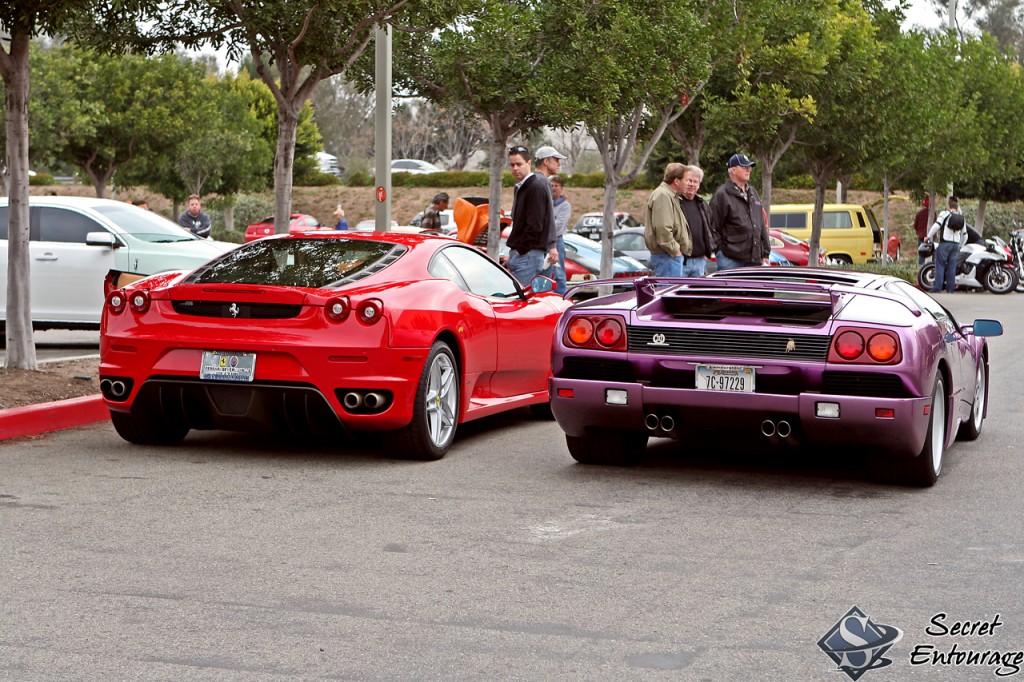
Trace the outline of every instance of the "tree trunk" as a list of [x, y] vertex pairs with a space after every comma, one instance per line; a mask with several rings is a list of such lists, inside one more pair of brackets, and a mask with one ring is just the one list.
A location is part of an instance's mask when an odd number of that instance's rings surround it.
[[[292, 200], [293, 180], [293, 168], [297, 129], [298, 115], [297, 111], [291, 111], [295, 107], [294, 103], [289, 107], [279, 106], [278, 111], [279, 132], [274, 164], [275, 206], [274, 221], [274, 228], [275, 234], [288, 234], [289, 228]], [[302, 102], [298, 102], [297, 108], [301, 109]]]
[[822, 227], [823, 209], [825, 201], [827, 174], [823, 172], [819, 173], [815, 173], [815, 194], [811, 236], [809, 243], [810, 249], [808, 263], [815, 264], [819, 262], [820, 244], [820, 236]]
[[978, 203], [978, 206], [975, 218], [975, 228], [980, 234], [984, 235], [984, 220], [987, 207], [987, 199], [981, 198]]
[[773, 173], [775, 163], [770, 159], [758, 158], [761, 165], [762, 181], [762, 186], [761, 193], [762, 207], [766, 214], [770, 214], [772, 201]]
[[883, 222], [881, 248], [882, 255], [888, 254], [889, 222], [889, 199], [891, 188], [891, 182], [887, 176], [883, 180]]
[[29, 166], [28, 131], [29, 97], [29, 54], [30, 36], [16, 32], [11, 38], [9, 56], [3, 71], [5, 90], [5, 108], [9, 204], [7, 288], [5, 331], [6, 339], [6, 367], [33, 370], [38, 368], [34, 344], [30, 298], [29, 211], [29, 193], [28, 170]]
[[234, 204], [233, 200], [229, 200], [226, 204], [223, 211], [223, 217], [226, 231], [234, 231], [234, 216], [233, 214]]
[[601, 236], [601, 252], [600, 277], [604, 279], [613, 278], [613, 249], [611, 245], [613, 232], [616, 224], [615, 211], [617, 188], [615, 173], [605, 172], [603, 203], [603, 212]]
[[501, 223], [502, 176], [506, 160], [505, 149], [507, 138], [500, 124], [495, 121], [492, 124], [492, 136], [490, 152], [488, 228], [487, 235], [487, 254], [497, 261], [499, 254]]

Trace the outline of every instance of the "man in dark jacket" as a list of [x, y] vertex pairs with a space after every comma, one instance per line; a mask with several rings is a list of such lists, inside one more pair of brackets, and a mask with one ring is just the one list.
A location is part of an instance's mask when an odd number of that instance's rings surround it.
[[711, 201], [712, 228], [719, 248], [716, 255], [718, 269], [722, 270], [747, 266], [769, 265], [770, 243], [761, 200], [749, 182], [751, 170], [755, 163], [742, 154], [734, 154], [730, 159], [727, 166], [730, 179], [717, 189]]
[[509, 149], [510, 170], [517, 184], [514, 189], [512, 209], [512, 229], [506, 244], [510, 250], [506, 265], [514, 277], [524, 286], [531, 285], [535, 277], [546, 268], [545, 259], [557, 263], [558, 257], [554, 233], [553, 202], [547, 178], [531, 171], [530, 156], [527, 147], [515, 146]]
[[682, 180], [682, 188], [678, 199], [685, 217], [692, 241], [691, 255], [684, 260], [682, 275], [689, 277], [699, 277], [705, 274], [707, 260], [715, 252], [716, 246], [711, 226], [711, 217], [709, 205], [697, 194], [704, 175], [703, 170], [696, 165], [686, 166]]

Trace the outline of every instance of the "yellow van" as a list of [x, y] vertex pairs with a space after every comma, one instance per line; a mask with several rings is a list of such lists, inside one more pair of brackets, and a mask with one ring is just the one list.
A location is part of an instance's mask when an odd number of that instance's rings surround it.
[[[876, 258], [880, 252], [881, 240], [880, 231], [870, 207], [851, 204], [824, 204], [820, 247], [828, 252], [828, 257], [850, 263], [865, 263]], [[784, 204], [771, 206], [769, 221], [771, 229], [778, 229], [804, 240], [810, 241], [813, 210], [813, 204]]]

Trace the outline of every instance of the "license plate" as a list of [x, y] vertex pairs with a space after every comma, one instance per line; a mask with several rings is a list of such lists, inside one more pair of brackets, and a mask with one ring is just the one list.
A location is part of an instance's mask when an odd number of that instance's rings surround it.
[[253, 382], [256, 353], [225, 352], [219, 351], [203, 351], [199, 376], [202, 380]]
[[755, 381], [755, 368], [748, 366], [722, 365], [696, 365], [696, 388], [700, 390], [727, 392], [753, 392]]

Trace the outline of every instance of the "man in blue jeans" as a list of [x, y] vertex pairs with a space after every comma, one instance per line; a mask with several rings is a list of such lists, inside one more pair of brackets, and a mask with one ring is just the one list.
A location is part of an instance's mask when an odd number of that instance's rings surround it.
[[960, 212], [957, 198], [951, 196], [948, 201], [949, 209], [940, 214], [928, 232], [927, 239], [936, 244], [934, 259], [935, 267], [935, 278], [933, 288], [933, 294], [945, 290], [951, 293], [955, 291], [955, 282], [960, 250], [966, 243], [968, 235], [965, 220]]
[[558, 259], [554, 231], [553, 204], [549, 184], [545, 176], [532, 172], [529, 150], [522, 146], [514, 146], [509, 149], [509, 166], [516, 183], [513, 194], [511, 233], [506, 243], [510, 250], [506, 264], [510, 272], [524, 287], [532, 285], [533, 279], [545, 269], [544, 259], [550, 255], [550, 260], [555, 263]]

